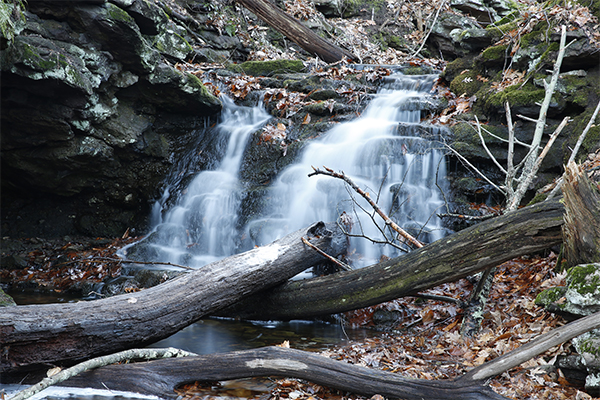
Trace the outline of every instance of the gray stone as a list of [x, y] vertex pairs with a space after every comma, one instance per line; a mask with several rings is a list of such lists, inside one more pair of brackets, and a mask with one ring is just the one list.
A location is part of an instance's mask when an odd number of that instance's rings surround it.
[[594, 313], [600, 311], [600, 263], [591, 263], [578, 265], [569, 269], [567, 273], [566, 282], [566, 286], [562, 287], [557, 287], [545, 290], [538, 295], [536, 299], [536, 304], [542, 305], [550, 311], [561, 313], [573, 316], [586, 316]]
[[165, 27], [169, 20], [168, 16], [156, 3], [145, 0], [134, 0], [130, 5], [124, 7], [127, 12], [135, 21], [141, 33], [147, 35], [156, 35], [165, 30]]

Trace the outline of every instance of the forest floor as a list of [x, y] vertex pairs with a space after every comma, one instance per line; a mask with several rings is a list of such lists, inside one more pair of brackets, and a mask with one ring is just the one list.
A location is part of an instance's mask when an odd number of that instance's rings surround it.
[[[564, 285], [565, 272], [557, 272], [555, 253], [544, 256], [523, 257], [509, 261], [498, 268], [480, 333], [472, 338], [461, 337], [460, 330], [463, 312], [459, 304], [408, 297], [346, 313], [343, 317], [347, 326], [377, 329], [380, 333], [371, 338], [333, 347], [320, 353], [324, 356], [347, 362], [400, 374], [404, 377], [422, 379], [450, 379], [458, 377], [470, 369], [517, 348], [532, 339], [557, 327], [564, 325], [567, 321], [535, 304], [535, 298], [544, 289]], [[4, 282], [28, 282], [60, 293], [79, 281], [99, 281], [119, 274], [121, 266], [115, 253], [120, 247], [138, 238], [125, 237], [112, 240], [100, 240], [84, 243], [76, 241], [65, 243], [35, 240], [26, 260], [30, 266], [20, 269], [0, 270], [0, 279]], [[565, 343], [491, 380], [489, 384], [499, 393], [510, 398], [525, 400], [594, 399], [583, 391], [583, 382], [554, 366], [555, 359], [574, 353], [569, 343]], [[364, 399], [359, 396], [334, 390], [296, 379], [271, 380], [260, 391], [255, 390], [256, 380], [209, 384], [197, 383], [181, 388], [180, 393], [187, 399], [225, 399], [230, 398], [312, 400]], [[474, 286], [470, 279], [462, 279], [429, 290], [423, 294], [446, 296], [466, 302]], [[397, 317], [386, 323], [376, 323], [374, 316], [384, 311]]]

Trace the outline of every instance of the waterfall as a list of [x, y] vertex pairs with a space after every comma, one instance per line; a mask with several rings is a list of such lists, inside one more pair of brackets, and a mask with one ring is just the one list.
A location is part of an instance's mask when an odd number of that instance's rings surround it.
[[[316, 221], [335, 221], [345, 212], [345, 222], [351, 221], [352, 234], [372, 238], [352, 238], [351, 245], [358, 258], [353, 261], [355, 265], [367, 265], [376, 261], [381, 255], [396, 256], [399, 252], [390, 246], [376, 243], [385, 239], [369, 215], [374, 212], [367, 202], [338, 179], [327, 176], [307, 176], [313, 171], [312, 167], [320, 168], [324, 166], [347, 175], [376, 201], [380, 207], [402, 227], [426, 243], [444, 237], [445, 231], [437, 214], [444, 203], [440, 190], [445, 188], [446, 163], [438, 142], [428, 140], [422, 136], [439, 137], [441, 128], [421, 123], [421, 111], [428, 100], [428, 94], [437, 76], [433, 75], [412, 77], [398, 74], [391, 76], [361, 116], [353, 121], [337, 125], [321, 139], [313, 141], [304, 149], [301, 160], [284, 170], [273, 185], [271, 199], [263, 216], [248, 223], [248, 234], [259, 244], [265, 244], [287, 233], [309, 225]], [[385, 230], [383, 220], [378, 216], [373, 219]], [[387, 236], [393, 238], [393, 233], [387, 232]]]
[[[429, 93], [438, 75], [407, 76], [396, 74], [389, 77], [361, 116], [353, 121], [342, 123], [306, 146], [299, 160], [282, 171], [269, 189], [261, 212], [251, 217], [245, 227], [239, 227], [240, 204], [244, 194], [238, 176], [241, 160], [250, 135], [267, 122], [270, 117], [262, 107], [239, 107], [226, 99], [218, 132], [228, 138], [227, 150], [218, 167], [198, 174], [183, 193], [175, 206], [163, 213], [155, 212], [156, 226], [142, 243], [124, 251], [128, 258], [150, 261], [164, 261], [198, 267], [241, 250], [241, 237], [245, 236], [244, 245], [263, 245], [317, 221], [335, 221], [344, 213], [346, 225], [356, 237], [351, 238], [354, 266], [362, 266], [375, 262], [383, 255], [391, 257], [399, 254], [399, 250], [382, 244], [385, 238], [381, 231], [392, 237], [379, 216], [371, 216], [373, 212], [368, 203], [339, 180], [328, 176], [308, 176], [314, 169], [325, 166], [348, 176], [374, 199], [384, 211], [402, 227], [424, 242], [431, 242], [444, 236], [444, 229], [436, 213], [444, 204], [440, 191], [445, 189], [446, 164], [438, 141], [442, 128], [421, 123], [421, 114], [430, 100]], [[161, 203], [157, 202], [157, 211], [169, 195], [167, 187]]]
[[225, 155], [215, 169], [200, 172], [182, 193], [176, 204], [163, 215], [161, 209], [169, 195], [169, 187], [166, 188], [161, 200], [157, 201], [153, 209], [153, 220], [156, 221], [151, 233], [142, 242], [124, 249], [123, 254], [127, 257], [141, 260], [167, 262], [186, 265], [197, 268], [237, 252], [239, 242], [238, 212], [243, 193], [238, 176], [241, 160], [250, 136], [271, 118], [262, 106], [250, 107], [236, 106], [230, 98], [223, 97], [223, 112], [216, 132], [227, 140]]

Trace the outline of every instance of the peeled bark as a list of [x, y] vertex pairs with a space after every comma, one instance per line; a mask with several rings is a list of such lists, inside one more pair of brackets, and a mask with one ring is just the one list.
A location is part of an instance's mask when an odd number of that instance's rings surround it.
[[329, 42], [309, 29], [299, 21], [282, 11], [275, 5], [266, 0], [235, 0], [239, 3], [276, 30], [297, 44], [303, 49], [329, 63], [340, 61], [345, 57], [351, 60], [357, 59], [353, 54]]
[[301, 238], [307, 236], [313, 244], [330, 254], [336, 255], [344, 252], [345, 238], [336, 228], [336, 233], [327, 230], [322, 222], [311, 227], [291, 234], [271, 244], [212, 263], [198, 270], [149, 289], [99, 300], [74, 303], [16, 306], [2, 308], [0, 315], [0, 329], [1, 347], [0, 372], [4, 373], [19, 369], [32, 369], [45, 364], [72, 363], [90, 357], [112, 353], [125, 349], [149, 344], [167, 337], [198, 320], [259, 290], [277, 285], [310, 267], [324, 261], [322, 256], [302, 243]]
[[597, 184], [591, 181], [581, 167], [572, 162], [567, 165], [562, 186], [565, 208], [565, 224], [563, 228], [565, 252], [565, 257], [569, 265], [573, 266], [583, 263], [600, 262], [600, 189]]
[[561, 230], [564, 208], [559, 201], [536, 204], [483, 222], [399, 257], [365, 268], [307, 280], [290, 282], [268, 291], [263, 291], [219, 312], [220, 316], [233, 316], [248, 319], [270, 319], [283, 320], [307, 318], [338, 313], [369, 306], [404, 296], [411, 295], [446, 282], [450, 282], [500, 264], [513, 258], [547, 249], [562, 242]]

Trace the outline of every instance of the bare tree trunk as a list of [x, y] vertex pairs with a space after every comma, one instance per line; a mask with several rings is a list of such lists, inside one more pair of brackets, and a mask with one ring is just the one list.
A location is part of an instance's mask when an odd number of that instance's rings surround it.
[[534, 205], [483, 222], [404, 255], [369, 267], [301, 281], [290, 282], [268, 291], [263, 291], [247, 298], [227, 309], [219, 311], [218, 314], [249, 319], [269, 319], [284, 320], [313, 317], [343, 312], [373, 305], [400, 297], [414, 294], [446, 282], [450, 282], [500, 264], [513, 258], [543, 250], [562, 242], [561, 230], [564, 208], [558, 200]]
[[239, 3], [276, 30], [297, 44], [303, 49], [329, 63], [340, 61], [345, 57], [351, 60], [357, 59], [352, 53], [337, 46], [329, 42], [309, 29], [299, 21], [282, 11], [278, 7], [267, 0], [235, 0]]
[[565, 224], [563, 228], [565, 252], [565, 257], [569, 265], [573, 266], [581, 263], [600, 262], [600, 189], [598, 185], [590, 180], [582, 168], [572, 161], [567, 165], [564, 177], [564, 182], [562, 186], [566, 211], [565, 216]]
[[310, 267], [323, 261], [324, 257], [302, 243], [301, 238], [306, 236], [315, 245], [330, 254], [336, 255], [345, 252], [345, 237], [336, 229], [337, 235], [325, 228], [325, 224], [321, 222], [308, 229], [298, 231], [268, 245], [212, 263], [198, 270], [143, 291], [98, 300], [73, 303], [17, 306], [2, 308], [0, 315], [0, 373], [5, 373], [12, 370], [39, 368], [43, 364], [70, 363], [94, 356], [112, 353], [125, 349], [148, 344], [167, 337], [198, 320], [257, 291], [279, 284]]

